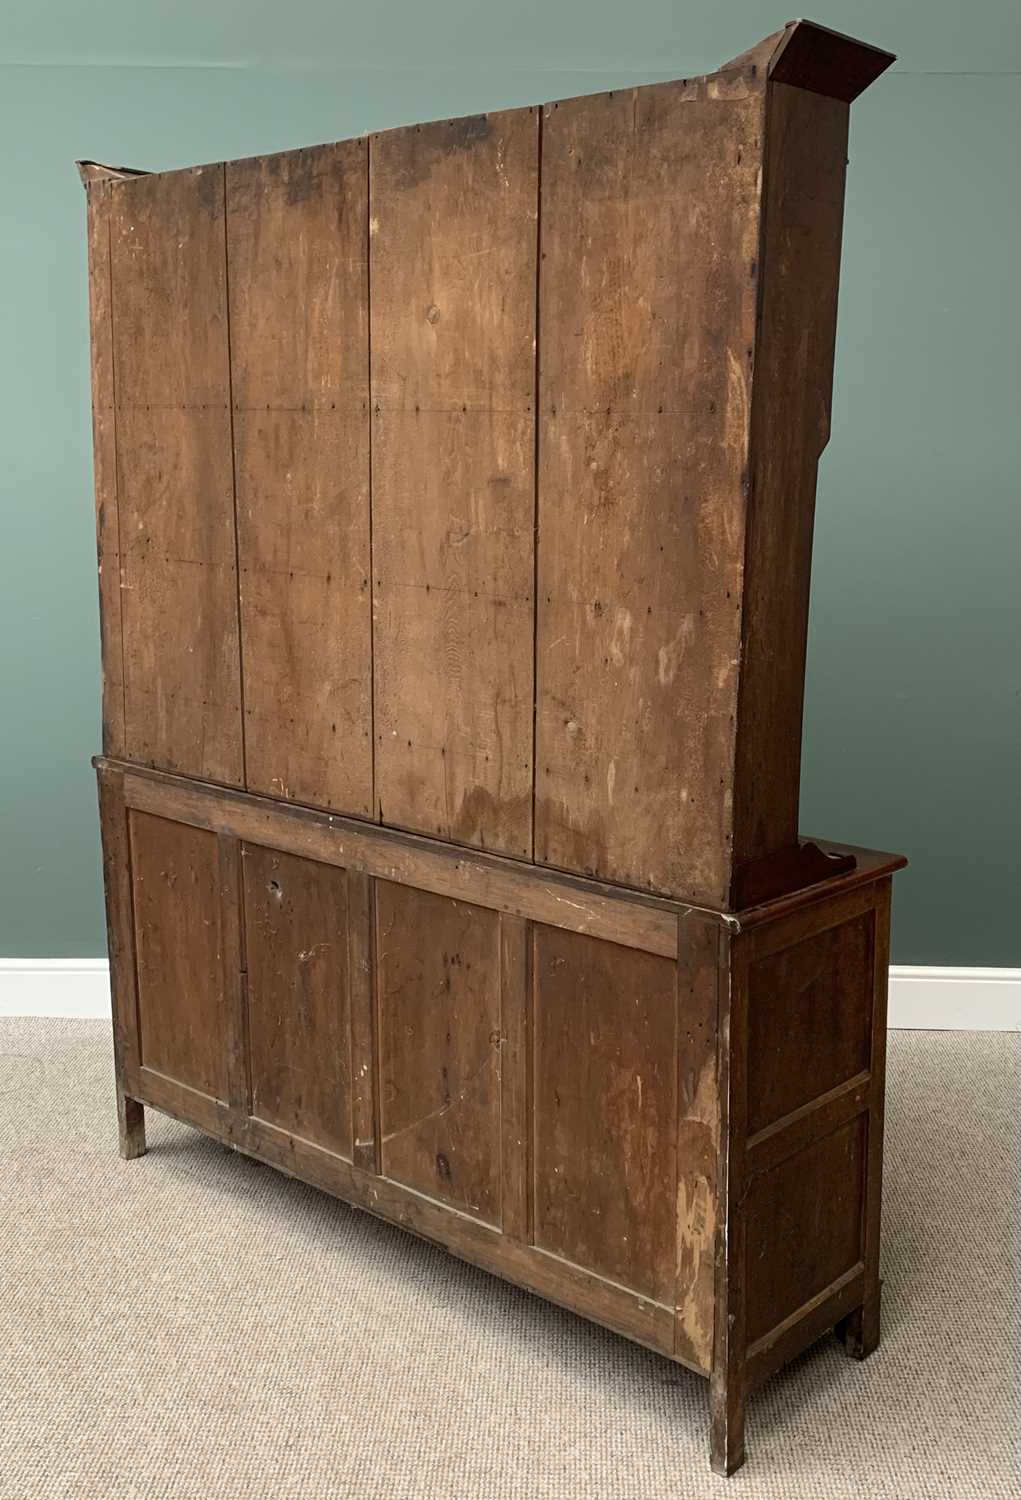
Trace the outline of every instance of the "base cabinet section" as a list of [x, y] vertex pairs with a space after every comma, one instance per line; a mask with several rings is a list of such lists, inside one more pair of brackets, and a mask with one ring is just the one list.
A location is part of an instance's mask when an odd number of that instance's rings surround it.
[[690, 908], [233, 791], [107, 761], [99, 763], [123, 1154], [144, 1151], [143, 1106], [156, 1107], [655, 1349], [713, 1380], [713, 1429], [738, 1422], [748, 1390], [824, 1331], [877, 1303], [889, 862], [875, 857], [821, 891], [734, 916]]

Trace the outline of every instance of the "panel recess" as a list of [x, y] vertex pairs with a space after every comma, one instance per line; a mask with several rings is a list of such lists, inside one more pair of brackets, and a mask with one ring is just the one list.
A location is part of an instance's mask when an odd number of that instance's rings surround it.
[[382, 1174], [494, 1224], [500, 1222], [501, 1122], [501, 1027], [500, 922], [498, 914], [474, 905], [382, 881], [376, 883], [376, 968]]

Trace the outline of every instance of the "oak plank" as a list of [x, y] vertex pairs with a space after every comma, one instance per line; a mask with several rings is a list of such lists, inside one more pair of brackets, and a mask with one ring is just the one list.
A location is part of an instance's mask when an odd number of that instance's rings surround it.
[[472, 900], [489, 908], [574, 931], [598, 936], [618, 944], [672, 958], [677, 954], [677, 905], [531, 867], [493, 855], [471, 854], [449, 844], [362, 824], [333, 815], [221, 788], [197, 785], [161, 773], [125, 770], [125, 796], [131, 806], [294, 853], [458, 899]]
[[117, 473], [121, 541], [126, 752], [131, 759], [227, 784], [244, 784], [232, 450], [230, 425], [223, 168], [212, 166], [110, 182], [114, 365], [116, 373]]
[[133, 877], [134, 929], [137, 961], [141, 1064], [226, 1105], [231, 1105], [225, 1003], [218, 839], [212, 833], [132, 809], [129, 814], [131, 872]]
[[544, 863], [724, 908], [729, 886], [730, 799], [739, 651], [744, 490], [756, 295], [762, 91], [743, 80], [698, 79], [569, 100], [544, 107], [542, 160], [542, 263], [540, 280], [536, 788], [536, 859]]
[[119, 502], [117, 488], [116, 425], [112, 322], [111, 251], [111, 213], [109, 183], [101, 178], [89, 183], [87, 205], [93, 447], [102, 673], [102, 742], [105, 753], [117, 756], [126, 754]]
[[532, 1054], [533, 1016], [533, 934], [530, 924], [519, 917], [504, 914], [500, 919], [500, 1051], [502, 1156], [501, 1179], [501, 1226], [505, 1234], [529, 1244], [532, 1236], [532, 1134], [530, 1126], [533, 1104]]
[[376, 963], [381, 1174], [494, 1225], [500, 1221], [501, 1167], [501, 949], [499, 916], [481, 907], [382, 881], [376, 881]]
[[380, 821], [523, 857], [532, 854], [532, 759], [535, 301], [538, 111], [525, 109], [386, 132], [370, 138], [370, 218], [373, 577], [375, 633], [376, 797]]
[[767, 95], [763, 175], [762, 275], [750, 423], [750, 460], [736, 749], [732, 772], [734, 791], [733, 859], [736, 868], [797, 843], [803, 704], [817, 466], [829, 434], [849, 115], [848, 104], [805, 89], [771, 82]]
[[366, 816], [372, 815], [371, 651], [368, 374], [367, 150], [362, 140], [227, 163], [227, 233], [247, 779], [252, 790]]
[[719, 971], [719, 926], [693, 913], [679, 919], [677, 979], [677, 1068], [676, 1301], [677, 1315], [675, 1349], [686, 1363], [709, 1373], [712, 1365], [715, 1324], [715, 1266], [718, 1217], [717, 1181], [720, 1140], [719, 1125], [717, 1036]]
[[655, 1301], [673, 1305], [677, 1270], [675, 1193], [677, 1154], [677, 967], [667, 960], [543, 925], [535, 929], [534, 984], [534, 1238], [536, 1245]]
[[350, 1013], [347, 877], [344, 870], [246, 842], [243, 852], [243, 869], [251, 1091], [250, 1113], [350, 1159], [352, 1154]]

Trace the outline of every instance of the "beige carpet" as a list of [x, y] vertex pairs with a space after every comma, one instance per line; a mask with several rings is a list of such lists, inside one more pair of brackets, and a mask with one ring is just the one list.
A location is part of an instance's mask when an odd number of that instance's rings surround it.
[[864, 1366], [847, 1360], [830, 1337], [767, 1386], [750, 1404], [748, 1465], [728, 1482], [708, 1472], [704, 1382], [660, 1359], [150, 1112], [150, 1155], [127, 1165], [117, 1158], [107, 1028], [91, 1021], [0, 1021], [0, 1142], [3, 1200], [0, 1274], [0, 1495], [5, 1500], [347, 1500], [475, 1500], [673, 1500], [710, 1495], [829, 1500], [995, 1500], [1020, 1493], [1013, 1426], [1017, 1416], [1018, 1038], [999, 1035], [902, 1033], [891, 1036], [885, 1252], [885, 1344]]

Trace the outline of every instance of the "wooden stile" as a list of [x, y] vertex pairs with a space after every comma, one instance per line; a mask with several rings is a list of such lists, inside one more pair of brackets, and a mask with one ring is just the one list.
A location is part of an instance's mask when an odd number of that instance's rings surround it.
[[798, 784], [816, 467], [828, 436], [849, 104], [893, 59], [811, 23], [795, 22], [710, 76], [390, 131], [326, 146], [152, 176], [86, 163], [94, 439], [104, 681], [100, 790], [122, 1155], [145, 1152], [144, 1107], [154, 1107], [657, 1350], [709, 1379], [711, 1463], [726, 1474], [742, 1463], [748, 1394], [833, 1327], [856, 1358], [877, 1347], [890, 878], [901, 858], [798, 838]]

